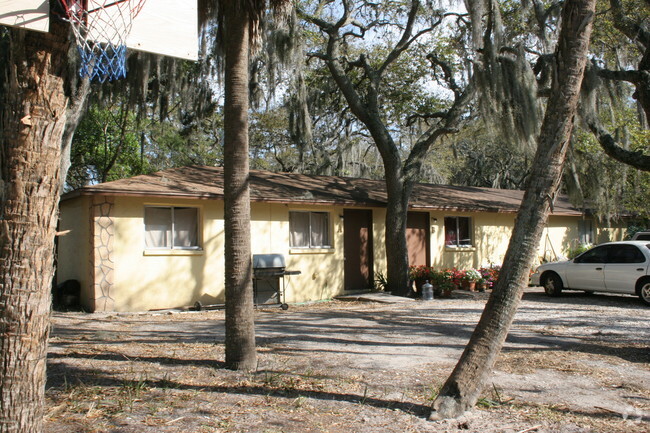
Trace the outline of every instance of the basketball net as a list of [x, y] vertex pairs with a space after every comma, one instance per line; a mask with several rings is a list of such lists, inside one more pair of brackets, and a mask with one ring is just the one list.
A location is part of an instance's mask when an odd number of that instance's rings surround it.
[[126, 77], [126, 57], [127, 53], [126, 40], [131, 30], [133, 20], [141, 10], [146, 0], [59, 0], [65, 11], [64, 19], [71, 24], [75, 37], [80, 59], [79, 75], [100, 82], [110, 81]]

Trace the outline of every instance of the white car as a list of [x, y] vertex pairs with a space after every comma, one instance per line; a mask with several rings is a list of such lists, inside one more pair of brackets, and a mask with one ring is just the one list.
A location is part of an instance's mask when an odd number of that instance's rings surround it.
[[650, 231], [642, 231], [634, 234], [631, 240], [650, 240]]
[[530, 279], [530, 286], [543, 286], [546, 294], [550, 296], [559, 296], [563, 289], [582, 290], [589, 292], [602, 292], [636, 294], [646, 303], [650, 305], [650, 241], [625, 241], [601, 244], [583, 253], [572, 260], [540, 265]]

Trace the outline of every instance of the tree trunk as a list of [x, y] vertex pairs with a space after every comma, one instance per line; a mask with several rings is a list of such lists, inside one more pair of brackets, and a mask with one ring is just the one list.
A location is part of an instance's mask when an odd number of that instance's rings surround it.
[[562, 27], [556, 51], [557, 65], [554, 81], [538, 143], [538, 148], [532, 168], [532, 174], [521, 205], [500, 275], [479, 322], [461, 358], [434, 403], [435, 412], [431, 414], [432, 419], [457, 417], [474, 405], [488, 378], [507, 335], [529, 276], [529, 272], [538, 248], [545, 222], [552, 207], [552, 200], [558, 188], [577, 105], [588, 49], [596, 0], [570, 0], [565, 3], [562, 14]]
[[90, 91], [90, 81], [87, 77], [81, 78], [75, 77], [74, 81], [69, 77], [69, 86], [71, 89], [71, 95], [69, 101], [67, 115], [67, 123], [61, 141], [61, 173], [60, 184], [62, 192], [65, 185], [67, 173], [71, 165], [71, 150], [73, 138], [77, 128], [85, 111], [86, 105]]
[[254, 323], [250, 226], [248, 119], [249, 90], [248, 86], [249, 46], [249, 14], [244, 2], [236, 1], [223, 2], [224, 11], [225, 83], [224, 122], [224, 184], [225, 218], [225, 278], [226, 300], [226, 364], [228, 368], [249, 371], [255, 370], [257, 366]]
[[390, 164], [386, 159], [384, 163], [387, 192], [387, 210], [385, 222], [386, 230], [385, 236], [388, 286], [393, 295], [406, 296], [409, 290], [408, 283], [408, 248], [406, 238], [406, 228], [410, 193], [405, 186], [406, 182], [401, 175], [402, 171], [400, 162]]
[[64, 91], [68, 53], [67, 28], [53, 21], [50, 34], [12, 29], [10, 33], [8, 60], [5, 65], [0, 121], [0, 340], [2, 362], [0, 362], [0, 412], [2, 417], [0, 432], [41, 432], [43, 425], [44, 394], [51, 288], [53, 273], [53, 252], [58, 213], [61, 140], [66, 122], [67, 96]]

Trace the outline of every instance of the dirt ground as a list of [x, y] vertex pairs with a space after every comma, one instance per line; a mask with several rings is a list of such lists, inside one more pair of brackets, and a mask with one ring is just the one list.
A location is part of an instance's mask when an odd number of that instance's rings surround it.
[[286, 311], [274, 307], [255, 312], [259, 367], [257, 373], [245, 374], [224, 369], [224, 311], [111, 314], [54, 313], [48, 361], [46, 432], [265, 432], [373, 432], [650, 432], [650, 309], [634, 297], [569, 293], [560, 298], [548, 298], [538, 289], [527, 289], [512, 329], [489, 384], [476, 408], [459, 420], [427, 421], [433, 399], [458, 359], [483, 309], [488, 294], [457, 292], [452, 299], [395, 304], [332, 301], [291, 307]]

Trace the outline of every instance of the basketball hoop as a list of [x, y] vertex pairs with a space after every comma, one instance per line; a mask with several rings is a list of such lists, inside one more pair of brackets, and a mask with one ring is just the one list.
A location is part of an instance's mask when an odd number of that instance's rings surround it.
[[81, 63], [79, 73], [81, 77], [86, 76], [90, 79], [102, 82], [115, 80], [126, 77], [126, 57], [127, 51], [126, 40], [131, 30], [133, 20], [141, 10], [146, 0], [59, 0], [65, 11], [64, 19], [71, 24], [75, 37]]

